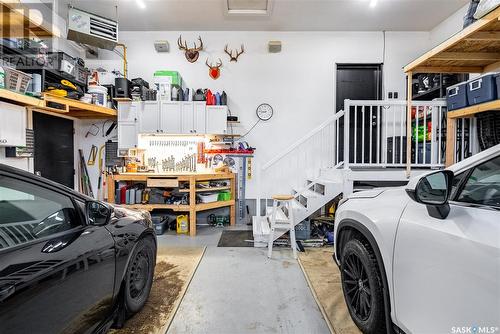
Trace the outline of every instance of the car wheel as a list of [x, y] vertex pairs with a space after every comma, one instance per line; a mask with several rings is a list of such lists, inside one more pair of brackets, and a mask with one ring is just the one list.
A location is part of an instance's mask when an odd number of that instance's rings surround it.
[[348, 309], [353, 320], [363, 333], [385, 333], [384, 303], [382, 285], [377, 263], [374, 254], [369, 245], [364, 243], [357, 239], [352, 239], [347, 242], [343, 248], [341, 258], [341, 274], [343, 293]]
[[156, 258], [156, 247], [154, 241], [149, 238], [144, 238], [139, 241], [130, 259], [125, 278], [124, 304], [127, 315], [133, 314], [141, 310], [149, 296], [152, 284]]

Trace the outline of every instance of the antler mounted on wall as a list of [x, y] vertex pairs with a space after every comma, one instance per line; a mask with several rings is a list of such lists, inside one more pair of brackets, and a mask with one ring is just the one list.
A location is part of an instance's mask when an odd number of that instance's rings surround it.
[[222, 62], [220, 58], [215, 66], [210, 63], [209, 65], [208, 60], [208, 59], [207, 57], [206, 64], [209, 68], [209, 76], [213, 79], [215, 80], [219, 78], [220, 74], [220, 67], [222, 66]]
[[228, 50], [228, 46], [226, 43], [225, 50], [224, 48], [225, 53], [229, 55], [231, 63], [232, 61], [236, 62], [238, 61], [238, 57], [243, 53], [244, 53], [244, 47], [243, 43], [241, 46], [241, 50], [236, 49], [236, 54], [234, 57], [233, 53], [233, 50]]
[[203, 43], [201, 37], [198, 37], [199, 43], [200, 41], [200, 46], [198, 47], [194, 41], [194, 46], [193, 48], [189, 48], [186, 41], [182, 42], [182, 37], [181, 34], [178, 40], [178, 45], [180, 50], [185, 51], [185, 56], [187, 60], [191, 63], [193, 63], [197, 61], [199, 57], [199, 52], [203, 50]]

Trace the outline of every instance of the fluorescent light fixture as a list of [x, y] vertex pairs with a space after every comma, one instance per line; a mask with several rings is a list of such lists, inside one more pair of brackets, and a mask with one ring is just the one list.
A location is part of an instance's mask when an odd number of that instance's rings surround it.
[[146, 6], [143, 0], [136, 0], [136, 2], [139, 8], [144, 9], [146, 8]]
[[370, 0], [369, 6], [371, 7], [369, 8], [374, 8], [377, 4], [378, 1], [376, 0]]

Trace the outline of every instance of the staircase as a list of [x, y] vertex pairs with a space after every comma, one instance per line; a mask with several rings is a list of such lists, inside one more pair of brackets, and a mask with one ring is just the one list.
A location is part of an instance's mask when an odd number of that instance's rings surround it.
[[[254, 247], [266, 247], [270, 230], [269, 223], [271, 218], [272, 208], [268, 199], [274, 194], [293, 194], [295, 198], [292, 206], [296, 225], [316, 212], [340, 194], [347, 195], [353, 192], [354, 181], [404, 181], [408, 179], [406, 160], [406, 119], [407, 114], [406, 101], [360, 101], [344, 100], [345, 111], [338, 111], [289, 148], [260, 168], [257, 176], [258, 188], [266, 206], [265, 210], [260, 210], [261, 198], [257, 198], [257, 211], [259, 215], [253, 217]], [[421, 173], [429, 169], [444, 168], [444, 142], [443, 135], [446, 125], [443, 121], [446, 117], [445, 101], [412, 101], [418, 117], [412, 120], [412, 125], [427, 124], [428, 120], [432, 122], [432, 127], [424, 127], [431, 133], [421, 142], [415, 142], [411, 154], [411, 175]], [[472, 142], [467, 146], [457, 141], [456, 161], [462, 160], [468, 154], [475, 154], [477, 143]], [[458, 126], [456, 131], [470, 132], [475, 128], [472, 120]], [[285, 220], [288, 214], [280, 209], [277, 213], [277, 221]], [[287, 231], [275, 231], [274, 241]], [[354, 129], [355, 133], [348, 133]]]
[[[306, 181], [306, 185], [301, 189], [291, 190], [295, 198], [292, 203], [293, 213], [296, 225], [313, 214], [343, 192], [346, 188], [350, 188], [345, 183], [342, 177], [343, 169], [336, 169], [334, 173], [338, 173], [338, 179], [322, 179], [321, 177]], [[270, 230], [270, 223], [272, 212], [272, 206], [267, 206], [265, 216], [261, 217], [253, 216], [253, 227], [254, 247], [267, 247]], [[281, 209], [278, 209], [276, 219], [278, 223], [287, 221], [288, 213]], [[283, 230], [276, 230], [274, 234], [273, 240], [277, 239], [287, 232]]]

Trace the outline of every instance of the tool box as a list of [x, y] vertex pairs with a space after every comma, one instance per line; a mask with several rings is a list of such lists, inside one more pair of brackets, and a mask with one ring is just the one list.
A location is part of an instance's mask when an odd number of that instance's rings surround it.
[[467, 82], [464, 82], [448, 87], [446, 96], [447, 106], [448, 111], [454, 110], [466, 107], [468, 106], [467, 95]]
[[474, 105], [495, 100], [497, 99], [497, 93], [496, 78], [497, 74], [487, 74], [474, 79], [467, 81], [467, 100], [470, 105]]

